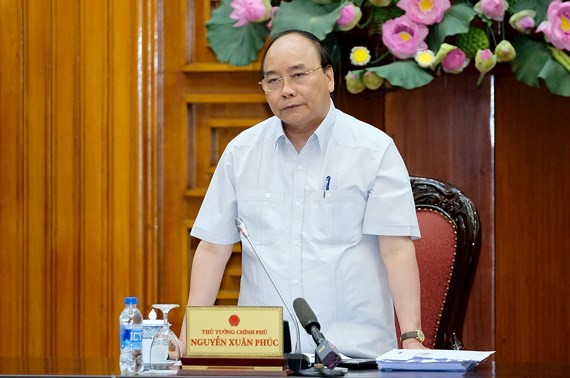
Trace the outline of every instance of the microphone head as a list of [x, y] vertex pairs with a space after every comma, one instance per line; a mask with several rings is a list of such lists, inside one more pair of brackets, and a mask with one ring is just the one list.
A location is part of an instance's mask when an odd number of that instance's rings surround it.
[[310, 307], [304, 298], [296, 298], [293, 302], [293, 306], [296, 314], [302, 326], [307, 332], [307, 333], [311, 334], [311, 328], [315, 327], [320, 330], [320, 325], [315, 314]]
[[238, 228], [239, 232], [243, 234], [247, 239], [249, 236], [245, 223], [242, 219], [242, 218], [238, 216], [235, 220], [236, 227]]
[[241, 229], [244, 225], [243, 221], [242, 221], [241, 217], [237, 217], [235, 220], [236, 227], [241, 231]]

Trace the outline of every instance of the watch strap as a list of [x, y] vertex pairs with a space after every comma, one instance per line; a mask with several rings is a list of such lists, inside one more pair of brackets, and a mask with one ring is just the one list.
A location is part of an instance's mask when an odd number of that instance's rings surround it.
[[400, 338], [403, 343], [404, 340], [411, 339], [416, 339], [421, 342], [425, 341], [425, 337], [422, 331], [423, 330], [413, 330], [415, 331], [406, 332], [402, 334], [401, 334]]

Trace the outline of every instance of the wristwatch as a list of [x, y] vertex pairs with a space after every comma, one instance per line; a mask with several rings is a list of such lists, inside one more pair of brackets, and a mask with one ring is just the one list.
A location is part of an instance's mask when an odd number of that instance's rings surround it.
[[405, 340], [415, 338], [413, 339], [417, 339], [421, 344], [425, 340], [425, 336], [422, 330], [418, 329], [413, 331], [403, 333], [400, 338], [402, 342]]

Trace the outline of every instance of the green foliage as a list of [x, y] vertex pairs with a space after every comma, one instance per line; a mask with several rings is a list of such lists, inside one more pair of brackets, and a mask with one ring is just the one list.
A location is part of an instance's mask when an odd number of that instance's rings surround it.
[[523, 36], [517, 36], [513, 41], [513, 46], [517, 52], [517, 56], [512, 62], [511, 67], [517, 79], [532, 87], [539, 87], [539, 75], [547, 61], [552, 58], [550, 52], [546, 46], [542, 43], [535, 41]]
[[271, 38], [283, 31], [291, 29], [296, 29], [308, 31], [317, 36], [320, 40], [324, 40], [328, 34], [332, 32], [340, 15], [342, 4], [338, 3], [333, 3], [326, 5], [318, 5], [312, 1], [300, 0], [293, 0], [289, 2], [283, 2], [278, 10], [272, 25]]
[[563, 96], [570, 97], [570, 76], [563, 66], [557, 62], [552, 59], [549, 59], [544, 66], [539, 75], [545, 82], [547, 87], [552, 93]]
[[328, 46], [335, 64], [349, 59], [350, 50], [363, 38], [358, 29], [367, 29], [368, 39], [365, 43], [373, 52], [372, 59], [365, 68], [352, 71], [358, 78], [368, 70], [387, 80], [392, 86], [411, 89], [429, 84], [434, 78], [434, 72], [442, 72], [439, 66], [445, 57], [446, 50], [441, 48], [442, 44], [454, 45], [464, 51], [467, 57], [474, 59], [478, 50], [489, 49], [493, 51], [503, 38], [511, 42], [516, 51], [516, 58], [509, 63], [517, 79], [533, 87], [538, 87], [542, 81], [552, 93], [570, 97], [570, 73], [562, 66], [549, 49], [550, 44], [541, 33], [522, 34], [510, 27], [509, 19], [513, 14], [525, 10], [532, 10], [536, 12], [535, 22], [537, 26], [547, 18], [547, 10], [551, 0], [509, 0], [509, 6], [502, 22], [495, 21], [476, 12], [473, 5], [479, 0], [462, 0], [452, 1], [452, 6], [446, 12], [441, 22], [429, 26], [429, 33], [425, 41], [431, 51], [440, 55], [432, 68], [421, 68], [413, 59], [397, 60], [381, 42], [382, 28], [385, 22], [404, 15], [405, 11], [397, 7], [398, 0], [394, 0], [386, 7], [377, 7], [364, 0], [351, 0], [355, 6], [362, 7], [364, 17], [353, 31], [340, 31], [337, 24], [342, 8], [348, 0], [271, 0], [272, 5], [279, 6], [273, 17], [271, 31], [268, 26], [269, 20], [258, 22], [250, 22], [240, 27], [233, 27], [237, 21], [230, 18], [232, 0], [222, 0], [220, 5], [212, 13], [210, 20], [206, 23], [208, 43], [216, 55], [218, 61], [237, 66], [243, 66], [255, 61], [269, 37], [273, 37], [285, 30], [294, 29], [305, 30], [314, 34]]
[[218, 61], [237, 66], [243, 66], [249, 64], [257, 58], [259, 50], [262, 48], [269, 32], [265, 24], [251, 23], [241, 27], [234, 27], [233, 25], [236, 21], [229, 17], [232, 11], [229, 0], [223, 0], [220, 6], [213, 11], [211, 18], [206, 24], [207, 32], [207, 40], [209, 45], [215, 52]]
[[370, 71], [376, 73], [377, 75], [386, 79], [393, 85], [407, 89], [411, 89], [421, 87], [427, 85], [433, 80], [433, 76], [418, 66], [414, 61], [408, 60], [404, 61], [399, 61], [376, 67], [367, 68], [365, 71]]
[[546, 85], [551, 92], [558, 95], [570, 97], [570, 75], [562, 65], [553, 59], [550, 51], [546, 45], [523, 36], [518, 36], [513, 40], [513, 45], [517, 51], [517, 56], [512, 63], [512, 68], [517, 79], [532, 87], [539, 87], [539, 79], [543, 79]]
[[446, 37], [468, 32], [471, 23], [476, 14], [472, 7], [464, 3], [460, 3], [452, 6], [446, 13], [442, 22], [432, 26], [426, 42], [432, 51], [437, 51], [444, 41]]

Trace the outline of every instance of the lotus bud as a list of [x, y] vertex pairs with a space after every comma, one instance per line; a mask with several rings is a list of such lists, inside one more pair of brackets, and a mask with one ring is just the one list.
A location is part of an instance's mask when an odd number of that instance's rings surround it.
[[497, 58], [497, 61], [502, 62], [509, 62], [513, 60], [516, 56], [516, 51], [510, 42], [506, 40], [502, 40], [496, 47], [495, 50], [495, 54]]
[[497, 57], [488, 49], [483, 50], [478, 50], [475, 59], [475, 66], [481, 74], [485, 74], [490, 71], [494, 68], [497, 62]]
[[457, 49], [457, 47], [443, 42], [434, 58], [433, 67], [435, 67], [441, 63], [444, 60], [448, 53], [456, 49]]
[[338, 24], [341, 31], [347, 31], [352, 29], [358, 22], [362, 16], [362, 12], [360, 8], [349, 2], [345, 4], [341, 10], [340, 16], [336, 23]]
[[363, 75], [363, 81], [365, 85], [368, 89], [374, 90], [379, 88], [383, 83], [385, 79], [379, 76], [375, 73], [371, 71], [366, 71]]
[[509, 24], [516, 30], [522, 33], [529, 34], [535, 26], [535, 20], [536, 12], [533, 10], [523, 10], [525, 11], [518, 12], [512, 15], [509, 20]]
[[350, 71], [349, 71], [345, 77], [347, 90], [352, 94], [356, 94], [362, 92], [366, 87], [364, 83], [361, 79], [359, 74], [355, 74], [354, 72]]
[[449, 52], [441, 63], [442, 68], [446, 73], [457, 74], [461, 73], [467, 66], [470, 62], [470, 59], [466, 57], [466, 55], [461, 49], [457, 48]]
[[550, 50], [554, 59], [560, 64], [569, 72], [570, 72], [570, 56], [567, 55], [563, 50], [557, 49], [553, 47], [549, 47]]
[[509, 5], [506, 0], [481, 0], [475, 4], [473, 8], [477, 13], [482, 14], [486, 17], [492, 20], [499, 21], [503, 21], [504, 15]]

